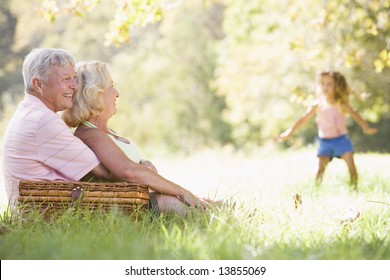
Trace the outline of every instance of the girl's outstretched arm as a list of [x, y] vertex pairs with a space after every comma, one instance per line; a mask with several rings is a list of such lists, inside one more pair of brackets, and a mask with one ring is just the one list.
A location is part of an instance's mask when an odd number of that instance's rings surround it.
[[289, 128], [285, 131], [279, 135], [278, 141], [281, 142], [285, 141], [286, 140], [290, 137], [299, 129], [304, 125], [315, 115], [318, 105], [316, 104], [309, 107], [308, 108], [304, 116], [299, 119], [298, 120], [291, 128]]
[[343, 103], [341, 106], [343, 111], [349, 114], [355, 122], [359, 123], [358, 124], [362, 129], [365, 134], [371, 135], [377, 133], [377, 130], [378, 129], [369, 127], [369, 125], [360, 115], [360, 114], [353, 110], [349, 104], [347, 103]]

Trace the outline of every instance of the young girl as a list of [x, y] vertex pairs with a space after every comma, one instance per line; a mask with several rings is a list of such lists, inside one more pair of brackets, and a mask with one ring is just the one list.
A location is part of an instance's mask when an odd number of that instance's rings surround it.
[[316, 120], [318, 128], [319, 144], [317, 155], [319, 159], [318, 170], [316, 176], [316, 184], [321, 183], [327, 164], [335, 157], [342, 158], [347, 164], [350, 175], [350, 182], [356, 187], [358, 177], [354, 161], [352, 144], [348, 137], [345, 119], [348, 113], [359, 125], [365, 134], [371, 135], [376, 133], [377, 129], [368, 127], [369, 125], [357, 112], [352, 109], [348, 103], [348, 97], [350, 93], [345, 77], [338, 72], [321, 72], [317, 78], [317, 90], [318, 98], [314, 104], [308, 108], [306, 114], [295, 123], [293, 127], [286, 130], [279, 137], [280, 142], [284, 141], [294, 134], [297, 130], [305, 124], [316, 114]]

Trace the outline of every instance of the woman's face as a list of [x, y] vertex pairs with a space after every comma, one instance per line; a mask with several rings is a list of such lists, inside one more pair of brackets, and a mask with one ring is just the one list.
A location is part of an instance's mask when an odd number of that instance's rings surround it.
[[119, 96], [119, 93], [115, 88], [113, 84], [113, 82], [111, 82], [110, 87], [105, 91], [103, 95], [104, 109], [104, 114], [108, 115], [108, 118], [111, 118], [116, 112], [116, 101]]
[[329, 98], [334, 98], [335, 90], [335, 82], [333, 77], [325, 75], [325, 76], [320, 77], [319, 83], [318, 85], [319, 89], [319, 93], [323, 96]]

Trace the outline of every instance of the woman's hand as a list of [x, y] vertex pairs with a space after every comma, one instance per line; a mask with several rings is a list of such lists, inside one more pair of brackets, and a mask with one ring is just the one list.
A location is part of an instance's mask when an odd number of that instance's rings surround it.
[[183, 189], [183, 195], [182, 195], [178, 198], [184, 203], [191, 207], [197, 208], [203, 211], [210, 205], [208, 202], [201, 200], [190, 192], [186, 190]]
[[158, 172], [155, 166], [148, 160], [142, 160], [141, 159], [140, 164], [156, 172], [157, 174]]

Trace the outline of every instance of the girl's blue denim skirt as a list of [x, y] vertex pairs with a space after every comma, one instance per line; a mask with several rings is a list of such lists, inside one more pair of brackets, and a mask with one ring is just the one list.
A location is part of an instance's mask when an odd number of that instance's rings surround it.
[[340, 157], [344, 154], [348, 152], [353, 152], [353, 147], [348, 135], [344, 135], [334, 138], [326, 139], [322, 138], [318, 138], [319, 144], [317, 152], [317, 156], [320, 157], [329, 157], [331, 158], [336, 157]]

